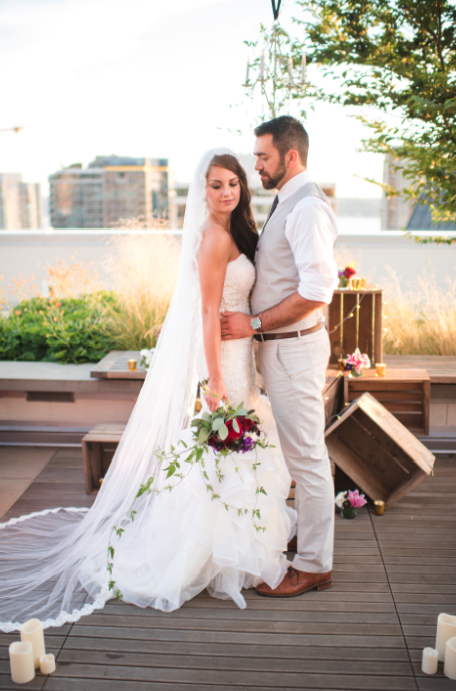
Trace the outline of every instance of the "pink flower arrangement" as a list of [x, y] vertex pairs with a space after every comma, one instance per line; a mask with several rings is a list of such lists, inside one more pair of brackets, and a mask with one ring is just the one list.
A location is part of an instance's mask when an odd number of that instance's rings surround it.
[[348, 490], [348, 500], [350, 503], [352, 508], [360, 508], [366, 504], [368, 504], [363, 494], [359, 495], [359, 490], [352, 491]]
[[353, 354], [349, 355], [346, 360], [346, 364], [350, 365], [355, 368], [356, 371], [359, 375], [363, 368], [369, 369], [371, 365], [369, 357], [365, 354], [361, 354], [359, 348], [356, 348]]
[[336, 505], [341, 509], [355, 509], [360, 508], [366, 504], [367, 502], [364, 494], [360, 494], [358, 490], [350, 491], [343, 491], [338, 494], [335, 499]]

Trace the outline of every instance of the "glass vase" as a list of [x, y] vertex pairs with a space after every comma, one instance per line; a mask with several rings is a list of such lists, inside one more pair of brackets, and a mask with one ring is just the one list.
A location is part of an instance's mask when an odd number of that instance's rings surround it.
[[357, 508], [350, 507], [348, 508], [341, 508], [340, 513], [343, 518], [352, 519], [356, 517], [357, 513]]
[[363, 369], [365, 368], [361, 368], [359, 374], [354, 367], [349, 371], [348, 377], [349, 375], [349, 378], [361, 378], [364, 376], [364, 372]]

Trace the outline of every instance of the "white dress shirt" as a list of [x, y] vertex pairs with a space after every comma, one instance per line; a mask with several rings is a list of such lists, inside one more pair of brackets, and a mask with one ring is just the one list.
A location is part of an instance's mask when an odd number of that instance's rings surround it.
[[[338, 234], [336, 217], [329, 204], [317, 197], [308, 196], [298, 202], [286, 219], [285, 234], [293, 253], [300, 280], [298, 288], [299, 294], [306, 299], [321, 302], [327, 304], [331, 303], [333, 292], [338, 284], [338, 271], [334, 256], [334, 246]], [[278, 193], [278, 208], [301, 187], [313, 181], [308, 171], [303, 171], [288, 181]]]

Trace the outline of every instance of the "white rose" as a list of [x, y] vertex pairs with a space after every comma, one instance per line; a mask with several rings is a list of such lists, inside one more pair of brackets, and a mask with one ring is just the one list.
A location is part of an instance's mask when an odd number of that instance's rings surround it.
[[335, 504], [340, 508], [342, 508], [342, 505], [345, 500], [346, 500], [347, 496], [347, 492], [345, 491], [341, 492], [339, 492], [339, 493], [335, 498]]

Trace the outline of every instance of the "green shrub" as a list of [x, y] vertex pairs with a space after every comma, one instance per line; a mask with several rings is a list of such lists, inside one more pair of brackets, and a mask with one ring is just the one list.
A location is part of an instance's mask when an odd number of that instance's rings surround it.
[[101, 315], [106, 307], [116, 311], [116, 299], [113, 293], [101, 291], [76, 298], [45, 298], [37, 297], [23, 300], [11, 312], [9, 316], [0, 318], [0, 360], [40, 361], [57, 362], [62, 364], [69, 363], [97, 362], [113, 348], [113, 340], [103, 327]]

